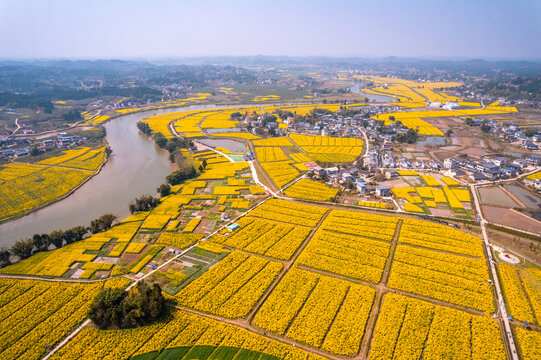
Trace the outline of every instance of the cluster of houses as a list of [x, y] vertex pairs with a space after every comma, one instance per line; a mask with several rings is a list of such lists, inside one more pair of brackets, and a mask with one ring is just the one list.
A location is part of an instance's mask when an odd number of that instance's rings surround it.
[[[30, 153], [29, 139], [23, 138], [11, 137], [8, 137], [0, 139], [1, 156], [5, 158], [12, 157], [19, 157], [27, 155]], [[79, 145], [87, 139], [78, 136], [65, 133], [60, 133], [54, 138], [50, 138], [42, 140], [35, 144], [38, 150], [43, 151], [47, 151], [56, 148], [68, 148]]]
[[[541, 134], [535, 134], [529, 138], [524, 131], [523, 132], [518, 124], [509, 124], [508, 126], [504, 126], [496, 120], [486, 120], [485, 124], [490, 127], [490, 132], [504, 141], [521, 146], [527, 150], [533, 150], [531, 151], [539, 150], [539, 146], [541, 145]], [[476, 119], [473, 123], [474, 126], [482, 124], [483, 120]]]
[[342, 185], [352, 184], [356, 190], [363, 194], [367, 193], [372, 189], [367, 184], [367, 179], [373, 177], [373, 173], [371, 173], [352, 167], [340, 169], [337, 167], [331, 167], [325, 168], [318, 166], [311, 168], [311, 172], [317, 177], [321, 179], [327, 179], [331, 182], [337, 184], [344, 184]]
[[[406, 169], [417, 169], [422, 170], [427, 169], [436, 170], [441, 170], [442, 166], [434, 160], [426, 161], [419, 159], [412, 162], [404, 157], [396, 158], [390, 151], [379, 151], [378, 149], [374, 149], [368, 152], [368, 157], [364, 158], [364, 165], [371, 171], [376, 171], [377, 168], [384, 168], [391, 169], [395, 168]], [[385, 145], [381, 148], [384, 150], [388, 149]], [[392, 171], [387, 173], [393, 173]]]
[[475, 162], [464, 159], [458, 159], [448, 158], [444, 160], [443, 168], [447, 169], [452, 176], [458, 176], [467, 175], [472, 181], [492, 181], [500, 179], [506, 179], [515, 177], [523, 172], [526, 167], [532, 167], [541, 166], [541, 156], [529, 155], [522, 159], [522, 158], [511, 160], [504, 157], [486, 157], [480, 162]]

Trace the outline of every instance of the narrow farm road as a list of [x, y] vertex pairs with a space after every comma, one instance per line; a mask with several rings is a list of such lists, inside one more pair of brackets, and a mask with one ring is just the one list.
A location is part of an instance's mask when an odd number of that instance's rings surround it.
[[482, 233], [483, 243], [485, 247], [488, 265], [491, 271], [492, 276], [495, 288], [498, 312], [501, 317], [501, 320], [504, 326], [505, 334], [504, 343], [505, 343], [512, 360], [517, 360], [519, 359], [508, 316], [505, 306], [504, 299], [494, 261], [492, 255], [491, 247], [489, 241], [486, 230], [486, 225], [487, 221], [483, 218], [477, 192], [476, 191], [476, 185], [470, 185], [471, 192], [474, 198], [474, 201], [477, 212], [480, 219], [480, 224]]

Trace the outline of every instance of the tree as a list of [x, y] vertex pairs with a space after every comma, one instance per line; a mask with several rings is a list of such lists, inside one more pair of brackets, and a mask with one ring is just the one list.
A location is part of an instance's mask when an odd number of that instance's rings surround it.
[[49, 234], [50, 243], [54, 245], [57, 249], [63, 246], [64, 239], [64, 235], [63, 231], [57, 230], [55, 230]]
[[141, 121], [137, 123], [137, 126], [139, 130], [148, 136], [150, 136], [152, 132], [152, 131], [148, 123], [142, 122]]
[[165, 314], [166, 310], [165, 300], [158, 284], [150, 286], [143, 282], [139, 282], [135, 288], [128, 292], [120, 288], [108, 288], [102, 289], [94, 299], [90, 307], [89, 316], [96, 325], [101, 329], [114, 328], [126, 328], [144, 325], [154, 322]]
[[189, 179], [194, 178], [197, 174], [197, 173], [194, 167], [190, 167], [192, 168], [178, 170], [172, 173], [166, 177], [166, 181], [171, 185], [176, 185], [180, 184]]
[[164, 197], [170, 194], [171, 188], [171, 186], [167, 184], [162, 184], [157, 188], [157, 192], [161, 195], [159, 196]]
[[453, 135], [453, 131], [452, 129], [448, 129], [446, 132], [445, 136], [447, 137], [451, 137], [452, 133]]
[[416, 142], [418, 138], [418, 130], [409, 128], [407, 132], [404, 134], [398, 134], [395, 136], [395, 140], [399, 142], [405, 143], [412, 144]]
[[133, 214], [139, 211], [148, 211], [159, 205], [160, 201], [158, 198], [155, 198], [150, 195], [144, 195], [139, 198], [137, 198], [134, 202], [129, 205], [129, 209], [132, 214]]
[[167, 143], [167, 139], [164, 136], [164, 135], [159, 132], [158, 132], [154, 134], [154, 140], [156, 143], [160, 148], [164, 148], [165, 147]]
[[469, 126], [473, 126], [474, 125], [474, 121], [473, 118], [468, 117], [467, 119], [466, 117], [465, 124]]
[[15, 256], [19, 257], [20, 260], [23, 260], [31, 256], [33, 251], [34, 245], [34, 240], [32, 239], [28, 239], [24, 240], [20, 240], [18, 241], [12, 246], [11, 251]]
[[42, 153], [43, 152], [36, 147], [38, 146], [32, 146], [31, 150], [30, 151], [30, 155], [32, 156], [36, 156]]
[[482, 124], [481, 125], [481, 131], [485, 133], [489, 133], [491, 129], [491, 126], [488, 125], [486, 120], [483, 120]]
[[109, 213], [110, 214], [105, 214], [103, 215], [99, 218], [91, 221], [90, 227], [88, 229], [94, 234], [104, 231], [108, 230], [112, 225], [112, 223], [118, 218], [114, 215]]
[[32, 238], [34, 242], [34, 247], [37, 252], [47, 250], [48, 247], [50, 243], [48, 239], [48, 235], [46, 234], [41, 235], [39, 234], [34, 234]]
[[89, 310], [89, 316], [94, 323], [101, 329], [105, 329], [110, 327], [114, 324], [120, 323], [122, 307], [121, 309], [122, 301], [127, 294], [122, 288], [105, 288], [100, 291], [94, 299]]
[[10, 260], [11, 255], [10, 251], [6, 249], [2, 248], [1, 250], [0, 248], [0, 267], [3, 267], [11, 264], [11, 258]]
[[203, 159], [202, 164], [202, 165], [205, 170], [208, 164], [206, 159]]

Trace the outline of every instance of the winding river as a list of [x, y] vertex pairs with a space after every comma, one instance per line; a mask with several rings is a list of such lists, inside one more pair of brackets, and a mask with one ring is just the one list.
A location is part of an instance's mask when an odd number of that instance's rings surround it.
[[156, 189], [165, 179], [172, 169], [168, 159], [168, 152], [157, 147], [153, 141], [140, 133], [135, 124], [143, 118], [157, 114], [182, 110], [199, 109], [208, 108], [203, 106], [193, 107], [162, 109], [149, 112], [130, 114], [114, 119], [105, 124], [109, 144], [113, 151], [107, 162], [99, 173], [84, 184], [71, 195], [51, 205], [20, 218], [0, 225], [0, 247], [9, 247], [18, 240], [31, 237], [36, 233], [46, 233], [60, 229], [64, 230], [77, 225], [88, 226], [92, 220], [106, 213], [113, 213], [120, 219], [129, 216], [128, 205], [132, 200], [144, 194], [156, 194]]

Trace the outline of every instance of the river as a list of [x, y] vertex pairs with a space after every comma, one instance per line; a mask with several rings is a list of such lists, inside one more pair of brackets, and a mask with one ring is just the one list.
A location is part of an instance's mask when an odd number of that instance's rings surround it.
[[130, 114], [111, 120], [104, 125], [107, 132], [107, 139], [113, 151], [107, 162], [99, 173], [88, 181], [68, 197], [42, 209], [20, 218], [0, 225], [0, 247], [9, 247], [19, 239], [28, 238], [37, 233], [48, 233], [54, 230], [60, 229], [64, 230], [77, 225], [88, 226], [92, 220], [106, 213], [113, 213], [120, 219], [127, 217], [129, 213], [128, 206], [131, 201], [144, 194], [150, 194], [155, 195], [157, 187], [163, 182], [172, 169], [168, 159], [168, 152], [157, 147], [153, 141], [140, 133], [135, 124], [143, 118], [156, 114], [184, 110], [205, 108], [201, 107], [162, 109], [149, 112]]
[[396, 100], [394, 98], [382, 95], [365, 93], [362, 91], [361, 84], [357, 83], [355, 85], [349, 88], [350, 92], [359, 95], [363, 96], [367, 98], [371, 101], [380, 102], [395, 102]]

